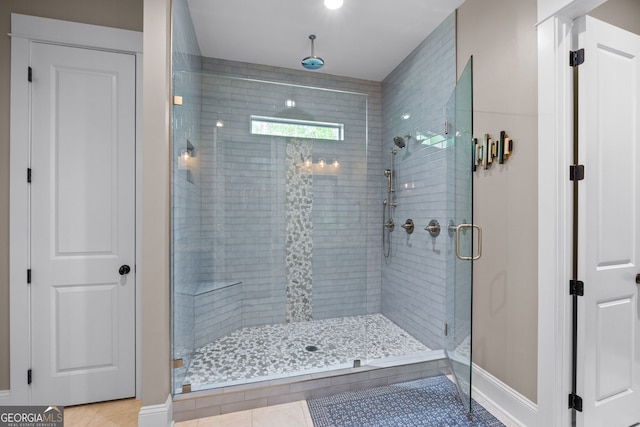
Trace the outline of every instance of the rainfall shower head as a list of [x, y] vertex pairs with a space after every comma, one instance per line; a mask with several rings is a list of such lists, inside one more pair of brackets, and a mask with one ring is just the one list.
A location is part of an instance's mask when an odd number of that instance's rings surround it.
[[301, 62], [302, 66], [307, 69], [312, 70], [316, 70], [321, 68], [324, 64], [324, 60], [314, 54], [314, 41], [317, 37], [313, 34], [308, 36], [311, 41], [311, 55], [304, 58]]
[[400, 148], [404, 148], [406, 145], [405, 140], [404, 138], [400, 136], [397, 136], [393, 138], [393, 141], [396, 146]]

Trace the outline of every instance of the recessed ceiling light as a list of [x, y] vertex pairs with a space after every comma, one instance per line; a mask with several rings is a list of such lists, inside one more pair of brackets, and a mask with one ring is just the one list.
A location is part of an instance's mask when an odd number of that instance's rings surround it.
[[328, 9], [332, 9], [332, 10], [340, 8], [343, 4], [343, 0], [324, 0], [324, 4]]

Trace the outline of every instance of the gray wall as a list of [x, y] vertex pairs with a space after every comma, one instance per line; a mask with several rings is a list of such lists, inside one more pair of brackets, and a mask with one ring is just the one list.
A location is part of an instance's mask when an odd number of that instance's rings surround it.
[[[394, 136], [410, 134], [414, 137], [394, 156], [397, 205], [392, 215], [397, 227], [391, 234], [391, 256], [387, 259], [382, 258], [382, 313], [432, 349], [444, 348], [444, 327], [447, 315], [447, 261], [451, 254], [451, 241], [446, 230], [446, 225], [451, 217], [448, 195], [447, 167], [451, 166], [451, 149], [424, 145], [416, 138], [418, 134], [444, 133], [445, 107], [455, 86], [456, 52], [455, 14], [452, 14], [431, 34], [383, 81], [383, 137], [382, 168], [389, 168]], [[438, 220], [444, 230], [437, 239], [431, 238], [424, 229], [432, 218]], [[386, 183], [379, 196], [375, 211], [380, 211], [381, 201], [387, 198], [386, 182], [380, 169], [375, 180]], [[417, 230], [409, 236], [400, 226], [408, 218], [413, 218]], [[412, 116], [405, 121], [400, 118], [406, 112]]]
[[473, 325], [473, 361], [535, 403], [537, 396], [537, 208], [537, 45], [535, 0], [476, 0], [465, 2], [458, 10], [457, 31], [458, 74], [471, 54], [474, 61], [474, 133], [479, 139], [487, 132], [495, 138], [502, 129], [515, 141], [514, 153], [504, 165], [495, 164], [488, 171], [480, 170], [474, 174], [474, 222], [483, 228], [483, 256], [474, 266]]
[[636, 34], [640, 34], [640, 1], [636, 0], [609, 0], [589, 13], [590, 16], [619, 27]]
[[143, 23], [143, 0], [98, 0], [89, 2], [83, 1], [53, 0], [44, 1], [2, 0], [0, 6], [0, 55], [3, 59], [0, 63], [0, 390], [9, 389], [10, 382], [9, 312], [9, 150], [10, 73], [11, 39], [5, 35], [10, 32], [11, 13], [16, 13], [125, 29], [129, 30], [142, 31]]
[[[317, 319], [361, 314], [379, 311], [379, 265], [370, 261], [378, 250], [367, 242], [377, 241], [377, 230], [370, 220], [368, 176], [372, 162], [379, 162], [372, 153], [379, 151], [379, 141], [380, 83], [274, 67], [204, 58], [203, 67], [206, 73], [358, 92], [368, 96], [215, 77], [204, 77], [203, 120], [203, 138], [214, 143], [214, 163], [203, 175], [212, 174], [209, 201], [213, 206], [204, 222], [216, 224], [210, 257], [213, 262], [213, 282], [241, 281], [243, 285], [243, 327], [282, 322], [288, 309], [285, 288], [287, 265], [285, 258], [286, 243], [287, 185], [285, 173], [286, 147], [290, 142], [284, 138], [249, 135], [249, 115], [286, 116], [285, 99], [296, 99], [296, 112], [291, 116], [345, 124], [345, 140], [340, 142], [313, 141], [313, 161], [323, 158], [329, 162], [336, 158], [341, 162], [338, 170], [328, 165], [324, 171], [314, 165], [312, 179], [313, 196], [312, 209], [312, 318]], [[369, 108], [369, 146], [366, 139], [366, 112], [367, 100]], [[224, 121], [224, 127], [216, 128], [216, 120]]]
[[171, 77], [170, 0], [144, 0], [144, 35], [142, 114], [143, 137], [142, 146], [142, 195], [138, 195], [142, 206], [142, 258], [139, 265], [142, 271], [142, 289], [141, 314], [142, 320], [141, 349], [142, 383], [142, 402], [144, 406], [166, 403], [171, 388], [170, 291], [170, 192], [170, 86]]

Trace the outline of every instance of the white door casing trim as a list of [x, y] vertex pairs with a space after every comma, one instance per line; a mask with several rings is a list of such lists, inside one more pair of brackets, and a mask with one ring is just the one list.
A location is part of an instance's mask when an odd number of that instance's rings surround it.
[[538, 4], [545, 3], [545, 16], [538, 16], [538, 209], [538, 399], [538, 426], [570, 426], [571, 422], [568, 401], [571, 385], [571, 307], [568, 289], [571, 272], [572, 224], [570, 220], [572, 213], [572, 194], [568, 174], [569, 166], [572, 162], [572, 113], [572, 73], [568, 63], [568, 52], [574, 49], [572, 30], [574, 19], [587, 13], [606, 0], [538, 0]]
[[[142, 129], [141, 125], [142, 57], [142, 33], [132, 31], [16, 14], [12, 14], [11, 77], [10, 166], [10, 372], [10, 400], [12, 404], [29, 404], [31, 398], [26, 376], [30, 365], [30, 324], [29, 289], [25, 279], [29, 263], [29, 189], [26, 176], [30, 153], [30, 113], [29, 98], [30, 88], [27, 79], [27, 70], [29, 65], [30, 46], [33, 41], [133, 54], [136, 58], [136, 251], [137, 264], [141, 262], [140, 244], [141, 228], [141, 164]], [[140, 338], [141, 328], [141, 314], [140, 269], [135, 269], [137, 287], [136, 294], [136, 396], [141, 396]]]
[[566, 426], [571, 425], [567, 408], [570, 380], [570, 301], [568, 293], [568, 283], [571, 273], [571, 189], [568, 174], [572, 151], [571, 128], [571, 96], [563, 92], [571, 88], [571, 71], [568, 65], [568, 53], [571, 47], [571, 20], [551, 18], [538, 26], [538, 77], [539, 81], [538, 146], [538, 294], [538, 426]]

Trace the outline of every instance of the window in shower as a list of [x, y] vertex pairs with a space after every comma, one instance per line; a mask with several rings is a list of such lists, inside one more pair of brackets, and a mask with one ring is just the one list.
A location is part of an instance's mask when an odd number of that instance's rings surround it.
[[259, 116], [251, 116], [251, 133], [259, 135], [278, 136], [294, 138], [307, 138], [325, 140], [341, 141], [344, 140], [344, 125], [340, 123], [334, 123], [271, 117]]

